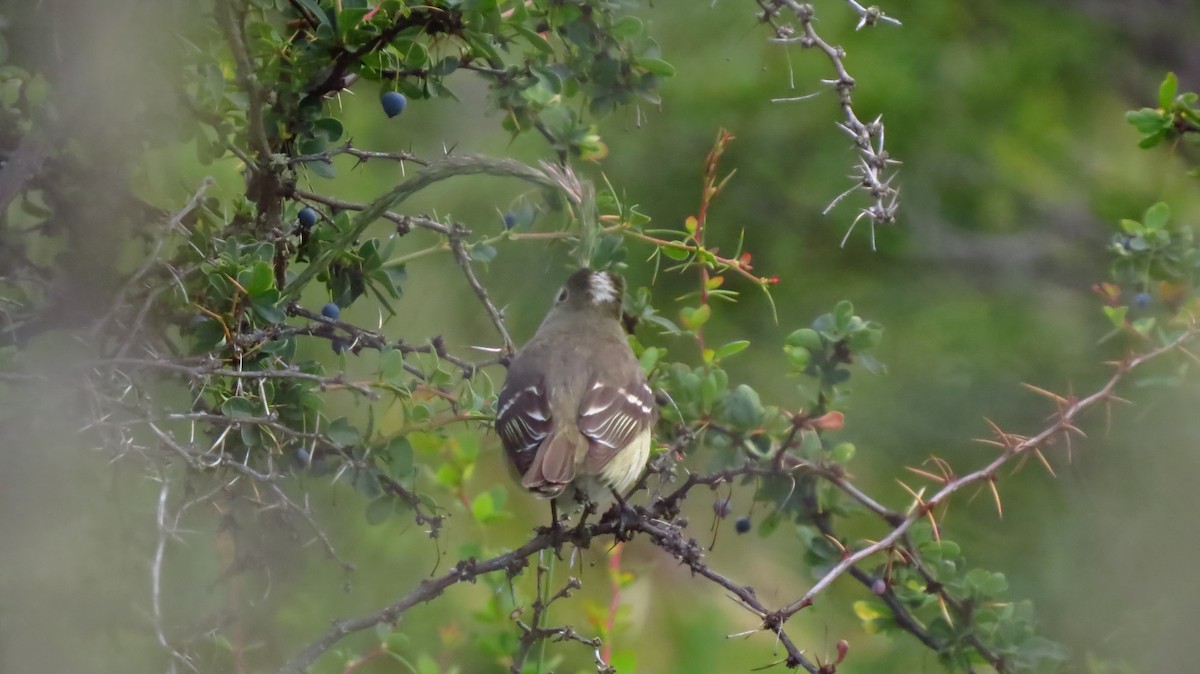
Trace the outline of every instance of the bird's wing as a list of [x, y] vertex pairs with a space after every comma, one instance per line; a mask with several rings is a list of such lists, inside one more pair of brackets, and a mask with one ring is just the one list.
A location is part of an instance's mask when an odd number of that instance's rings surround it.
[[635, 438], [649, 429], [654, 422], [656, 412], [653, 393], [644, 380], [637, 380], [624, 386], [598, 381], [590, 384], [581, 401], [577, 422], [579, 430], [590, 441], [585, 467], [590, 474], [598, 474], [619, 451], [627, 447]]
[[549, 401], [541, 378], [529, 379], [513, 377], [512, 373], [500, 392], [497, 404], [496, 429], [509, 456], [519, 473], [523, 476], [528, 472], [539, 446], [551, 432], [552, 422]]

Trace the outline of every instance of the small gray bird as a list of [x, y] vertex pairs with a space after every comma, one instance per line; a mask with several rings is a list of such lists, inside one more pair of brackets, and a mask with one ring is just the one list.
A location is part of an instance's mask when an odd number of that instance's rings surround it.
[[520, 476], [522, 486], [541, 496], [552, 498], [562, 495], [570, 484], [576, 492], [594, 500], [609, 488], [622, 493], [638, 477], [648, 461], [652, 430], [657, 414], [653, 396], [620, 322], [623, 279], [611, 273], [584, 268], [571, 275], [556, 296], [555, 302], [532, 339], [514, 357], [498, 399], [496, 428], [510, 461]]

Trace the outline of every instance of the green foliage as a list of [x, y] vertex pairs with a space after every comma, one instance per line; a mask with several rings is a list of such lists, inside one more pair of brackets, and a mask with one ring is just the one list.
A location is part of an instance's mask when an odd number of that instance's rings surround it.
[[[908, 546], [923, 559], [920, 566], [898, 563], [881, 566], [875, 571], [881, 582], [876, 593], [901, 604], [945, 646], [939, 655], [944, 663], [956, 670], [986, 664], [977, 647], [981, 642], [1016, 671], [1049, 671], [1067, 660], [1066, 649], [1038, 635], [1031, 602], [1013, 602], [1007, 599], [1008, 584], [1004, 574], [968, 567], [958, 545], [938, 535], [929, 524], [921, 524], [910, 529]], [[869, 632], [898, 633], [902, 630], [888, 604], [880, 598], [856, 602], [853, 610]]]
[[1143, 136], [1138, 146], [1147, 149], [1162, 143], [1183, 139], [1194, 144], [1200, 142], [1200, 110], [1197, 106], [1200, 96], [1194, 92], [1178, 93], [1178, 82], [1175, 73], [1168, 73], [1159, 87], [1158, 96], [1159, 108], [1144, 108], [1126, 113], [1126, 118]]
[[[789, 563], [820, 579], [872, 540], [851, 535], [874, 504], [844, 486], [854, 461], [875, 453], [857, 425], [844, 426], [856, 373], [882, 374], [883, 325], [859, 316], [844, 299], [782, 340], [713, 337], [743, 320], [743, 289], [770, 291], [781, 279], [755, 273], [745, 236], [723, 249], [712, 242], [730, 229], [709, 208], [733, 175], [717, 175], [718, 160], [733, 137], [722, 131], [706, 163], [699, 214], [651, 229], [651, 218], [607, 179], [593, 199], [573, 167], [609, 153], [600, 125], [623, 106], [659, 103], [661, 80], [674, 74], [633, 1], [527, 2], [452, 0], [426, 5], [348, 0], [217, 0], [213, 15], [173, 37], [185, 46], [178, 94], [186, 111], [172, 149], [194, 148], [199, 164], [242, 171], [244, 194], [201, 187], [191, 204], [143, 217], [134, 233], [151, 243], [90, 338], [110, 362], [98, 389], [117, 390], [101, 415], [125, 448], [149, 446], [147, 466], [183, 466], [189, 499], [228, 493], [217, 544], [249, 508], [256, 518], [276, 510], [313, 527], [333, 558], [338, 557], [307, 502], [308, 489], [336, 496], [371, 528], [365, 536], [398, 537], [411, 527], [440, 545], [448, 517], [472, 542], [458, 547], [459, 566], [445, 570], [440, 546], [433, 576], [480, 583], [479, 601], [431, 641], [417, 636], [423, 626], [389, 614], [317, 663], [327, 671], [348, 671], [385, 657], [406, 671], [448, 674], [488, 666], [531, 672], [569, 666], [557, 647], [513, 665], [528, 630], [554, 624], [540, 612], [557, 589], [544, 563], [563, 543], [540, 548], [533, 591], [526, 556], [490, 573], [473, 574], [474, 563], [512, 553], [494, 535], [524, 507], [495, 468], [495, 440], [488, 432], [508, 337], [503, 315], [477, 273], [506, 261], [513, 246], [567, 243], [589, 264], [652, 280], [628, 293], [625, 310], [634, 350], [662, 400], [651, 468], [637, 489], [655, 494], [636, 507], [658, 507], [671, 533], [686, 538], [675, 487], [734, 483], [751, 503], [750, 521], [761, 538], [794, 536], [804, 552]], [[1011, 597], [1007, 575], [968, 565], [961, 546], [922, 519], [894, 544], [857, 566], [875, 597], [852, 604], [864, 631], [915, 635], [955, 672], [1002, 661], [1005, 671], [1047, 671], [1066, 660], [1066, 650], [1037, 634], [1031, 603]], [[400, 91], [414, 108], [458, 101], [455, 90], [464, 77], [483, 78], [498, 128], [513, 139], [532, 135], [558, 162], [537, 167], [454, 156], [432, 159], [406, 153], [366, 153], [353, 146], [337, 96]], [[1159, 202], [1112, 237], [1112, 282], [1098, 286], [1116, 333], [1161, 347], [1192, 328], [1198, 255], [1190, 226]], [[441, 337], [411, 340], [399, 301], [411, 291], [410, 262], [438, 258], [449, 275], [463, 276], [499, 335], [501, 355], [469, 357]], [[457, 213], [415, 214], [404, 199], [431, 182], [472, 172], [517, 177], [539, 186], [506, 202], [494, 235], [477, 234], [455, 220]], [[414, 174], [368, 205], [323, 194], [341, 155], [399, 163]], [[1196, 94], [1179, 94], [1173, 74], [1161, 85], [1159, 107], [1129, 113], [1145, 147], [1196, 137]], [[15, 66], [0, 67], [0, 121], [20, 135], [48, 110], [46, 79]], [[38, 315], [49, 276], [32, 245], [0, 282], [5, 319], [21, 327]], [[608, 596], [580, 599], [591, 635], [621, 644], [634, 621], [613, 605], [633, 576], [610, 568]], [[36, 224], [79, 207], [33, 181], [16, 198], [14, 210]], [[238, 626], [221, 625], [195, 649], [228, 670], [247, 655]], [[770, 359], [772, 373], [799, 381], [799, 406], [775, 401], [770, 383], [738, 369], [750, 359]], [[53, 170], [68, 175], [91, 160], [67, 144], [51, 152]], [[612, 654], [611, 667], [627, 672], [649, 659], [626, 647]], [[223, 582], [256, 562], [243, 552], [219, 570]], [[909, 516], [876, 510], [875, 535]], [[342, 356], [335, 364], [308, 355], [327, 342]], [[330, 301], [346, 310], [335, 319], [314, 309]], [[5, 367], [21, 358], [16, 344], [0, 352]], [[658, 285], [685, 284], [673, 304]], [[296, 222], [305, 207], [319, 216], [312, 225]], [[823, 279], [785, 279], [807, 291]], [[691, 558], [655, 539], [685, 564]]]
[[[1096, 288], [1105, 301], [1103, 311], [1115, 329], [1109, 336], [1130, 332], [1142, 339], [1150, 338], [1161, 344], [1172, 341], [1200, 317], [1200, 298], [1196, 297], [1196, 285], [1200, 271], [1200, 251], [1195, 244], [1193, 227], [1172, 217], [1169, 204], [1158, 202], [1147, 208], [1141, 220], [1121, 219], [1119, 231], [1111, 236], [1109, 247], [1114, 259], [1111, 268], [1111, 282], [1100, 284]], [[1168, 73], [1159, 88], [1159, 108], [1127, 112], [1127, 119], [1144, 135], [1139, 147], [1149, 149], [1164, 141], [1184, 140], [1194, 143], [1200, 140], [1200, 121], [1196, 106], [1198, 96], [1194, 93], [1178, 94], [1178, 83], [1174, 73]]]

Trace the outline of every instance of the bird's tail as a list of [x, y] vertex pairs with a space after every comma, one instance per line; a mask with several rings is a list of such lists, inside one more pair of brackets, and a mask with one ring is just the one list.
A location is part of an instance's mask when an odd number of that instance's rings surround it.
[[578, 463], [587, 451], [587, 442], [577, 429], [569, 427], [555, 430], [541, 443], [531, 464], [522, 479], [522, 486], [545, 497], [555, 497], [562, 493], [568, 484], [574, 479]]

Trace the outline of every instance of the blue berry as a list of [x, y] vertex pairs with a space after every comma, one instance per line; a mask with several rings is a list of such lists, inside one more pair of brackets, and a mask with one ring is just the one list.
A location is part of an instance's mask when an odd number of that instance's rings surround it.
[[731, 510], [730, 498], [721, 498], [714, 502], [713, 506], [714, 514], [719, 518], [723, 518], [727, 517]]
[[332, 320], [336, 320], [340, 318], [340, 308], [336, 303], [330, 303], [325, 304], [321, 311], [322, 316]]
[[517, 224], [517, 219], [515, 215], [511, 213], [505, 213], [503, 216], [503, 222], [505, 229], [511, 229]]
[[752, 520], [748, 517], [742, 517], [737, 520], [735, 524], [735, 529], [738, 534], [744, 534], [750, 531], [752, 527]]
[[1134, 305], [1139, 308], [1143, 308], [1149, 305], [1152, 300], [1152, 296], [1146, 292], [1138, 292], [1134, 299]]
[[310, 228], [316, 224], [318, 220], [318, 215], [316, 211], [309, 207], [303, 207], [298, 214], [298, 220], [301, 226], [306, 229]]
[[395, 91], [390, 91], [383, 94], [381, 98], [381, 104], [386, 115], [390, 118], [395, 117], [403, 112], [407, 104], [407, 98], [402, 94]]
[[347, 343], [339, 339], [335, 339], [331, 341], [331, 348], [335, 354], [341, 354], [347, 349], [348, 345]]

